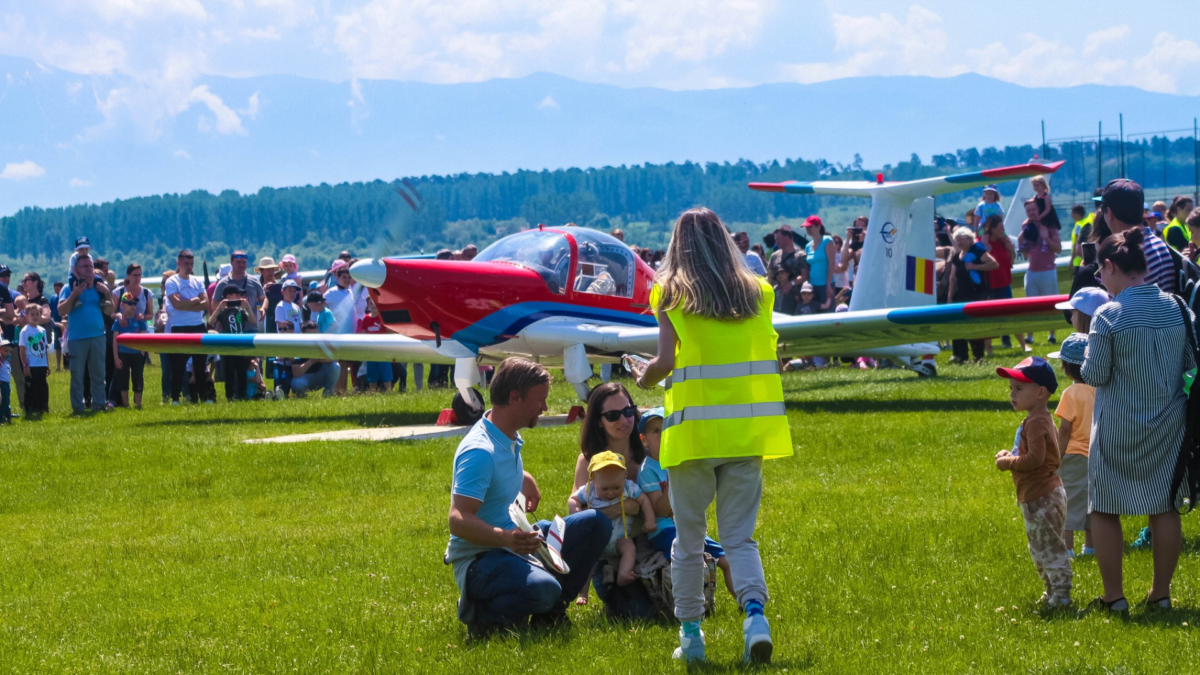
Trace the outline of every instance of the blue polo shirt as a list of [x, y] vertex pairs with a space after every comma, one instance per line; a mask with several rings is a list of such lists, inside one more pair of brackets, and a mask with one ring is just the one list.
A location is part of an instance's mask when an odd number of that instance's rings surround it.
[[[100, 307], [100, 295], [94, 287], [85, 290], [80, 294], [68, 315], [67, 336], [68, 341], [88, 339], [103, 336], [105, 332], [105, 318]], [[71, 294], [70, 287], [65, 287], [59, 297], [59, 303], [64, 302]]]
[[[659, 462], [647, 454], [642, 463], [638, 475], [638, 482], [642, 490], [646, 493], [658, 492], [668, 485], [668, 473], [666, 469], [662, 468]], [[658, 528], [655, 535], [667, 527], [675, 527], [673, 518], [655, 515]], [[651, 495], [652, 502], [655, 496]]]
[[[453, 463], [452, 493], [481, 501], [477, 516], [490, 526], [512, 530], [515, 526], [507, 511], [520, 492], [524, 476], [521, 449], [523, 442], [519, 435], [515, 442], [488, 420], [489, 410], [483, 419], [476, 423], [460, 443], [456, 451]], [[465, 580], [467, 569], [477, 554], [488, 551], [495, 547], [478, 545], [451, 535], [445, 558], [446, 563], [453, 565], [456, 582], [461, 590], [465, 590]]]

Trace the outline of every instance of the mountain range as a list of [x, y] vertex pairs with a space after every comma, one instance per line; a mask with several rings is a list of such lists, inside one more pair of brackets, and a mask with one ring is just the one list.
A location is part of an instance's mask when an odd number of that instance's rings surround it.
[[0, 216], [27, 207], [101, 202], [123, 197], [197, 190], [254, 192], [260, 188], [430, 175], [685, 161], [768, 161], [792, 156], [850, 163], [858, 153], [868, 168], [968, 147], [1040, 144], [1043, 119], [1049, 136], [1094, 136], [1102, 119], [1107, 133], [1116, 132], [1118, 113], [1124, 113], [1128, 132], [1191, 128], [1200, 98], [1153, 93], [1129, 87], [1028, 88], [980, 76], [855, 78], [812, 84], [770, 84], [747, 88], [678, 91], [593, 84], [544, 73], [458, 85], [363, 79], [338, 83], [288, 76], [227, 77], [205, 76], [192, 81], [149, 86], [121, 75], [81, 75], [18, 58], [0, 56]]

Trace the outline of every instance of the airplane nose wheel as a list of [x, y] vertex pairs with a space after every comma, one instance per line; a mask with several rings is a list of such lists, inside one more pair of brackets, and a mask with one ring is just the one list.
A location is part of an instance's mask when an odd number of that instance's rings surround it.
[[462, 392], [456, 393], [452, 401], [451, 407], [460, 425], [473, 425], [481, 419], [484, 411], [484, 405], [482, 397], [477, 388], [470, 388], [468, 392], [471, 400], [469, 402], [463, 398]]

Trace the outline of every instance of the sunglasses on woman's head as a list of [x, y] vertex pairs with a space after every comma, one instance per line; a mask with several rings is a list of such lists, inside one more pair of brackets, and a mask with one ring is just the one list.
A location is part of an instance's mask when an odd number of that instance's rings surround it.
[[622, 417], [634, 417], [637, 412], [636, 406], [631, 405], [622, 409], [603, 412], [600, 414], [607, 422], [615, 422]]

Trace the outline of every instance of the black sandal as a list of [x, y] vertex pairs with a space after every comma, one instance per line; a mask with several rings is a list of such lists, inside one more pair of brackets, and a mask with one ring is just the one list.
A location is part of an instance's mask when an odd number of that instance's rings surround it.
[[1129, 609], [1128, 600], [1123, 596], [1111, 602], [1104, 601], [1102, 597], [1098, 597], [1087, 606], [1087, 610], [1092, 611], [1103, 611], [1113, 613], [1127, 613]]
[[1172, 603], [1171, 598], [1169, 595], [1154, 599], [1147, 598], [1142, 602], [1142, 607], [1149, 609], [1172, 609]]

